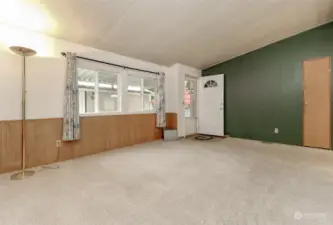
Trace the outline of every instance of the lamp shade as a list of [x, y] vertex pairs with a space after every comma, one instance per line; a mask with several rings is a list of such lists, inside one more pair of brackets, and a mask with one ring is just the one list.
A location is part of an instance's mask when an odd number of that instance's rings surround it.
[[37, 54], [37, 52], [31, 49], [25, 47], [17, 46], [11, 46], [9, 49], [16, 54], [23, 56], [32, 56]]

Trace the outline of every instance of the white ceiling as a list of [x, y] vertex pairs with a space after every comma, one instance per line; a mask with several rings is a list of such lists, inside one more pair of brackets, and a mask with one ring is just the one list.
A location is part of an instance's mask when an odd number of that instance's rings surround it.
[[53, 19], [57, 21], [57, 30], [48, 33], [56, 37], [124, 55], [165, 65], [171, 65], [178, 62], [202, 69], [245, 53], [285, 38], [327, 22], [333, 20], [333, 0], [37, 0], [46, 7]]

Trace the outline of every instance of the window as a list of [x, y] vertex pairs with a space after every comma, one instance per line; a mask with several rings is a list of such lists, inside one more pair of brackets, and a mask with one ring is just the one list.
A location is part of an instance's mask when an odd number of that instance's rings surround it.
[[128, 111], [131, 112], [154, 111], [155, 109], [156, 102], [157, 80], [156, 78], [142, 78], [139, 76], [130, 75], [129, 77], [128, 75], [128, 91], [127, 89], [128, 97]]
[[130, 112], [134, 113], [139, 112], [155, 112], [157, 85], [157, 75], [155, 74], [122, 68], [105, 64], [78, 59], [77, 70], [77, 77], [79, 89], [79, 106], [81, 114], [88, 113], [95, 113]]
[[218, 85], [217, 82], [213, 80], [210, 80], [206, 82], [204, 86], [204, 88], [215, 87], [219, 86]]
[[184, 97], [184, 102], [185, 118], [195, 118], [196, 116], [197, 106], [196, 102], [197, 86], [197, 81], [198, 80], [187, 77], [185, 78], [184, 89], [185, 90]]
[[156, 107], [156, 102], [157, 84], [157, 79], [143, 79], [144, 96], [143, 97], [144, 101], [143, 110], [146, 111], [155, 111]]
[[118, 80], [117, 82], [118, 77], [116, 74], [112, 74], [103, 72], [104, 73], [99, 73], [98, 77], [99, 79], [99, 112], [115, 112], [119, 111], [118, 98]]
[[119, 110], [118, 101], [118, 88], [117, 83], [118, 75], [110, 72], [98, 71], [87, 69], [78, 68], [78, 73], [79, 97], [80, 113], [86, 113], [109, 112], [115, 112]]
[[77, 72], [78, 76], [79, 96], [79, 103], [80, 113], [91, 113], [95, 112], [95, 92], [96, 78], [96, 74], [97, 72], [90, 70], [78, 68]]
[[141, 78], [133, 76], [128, 76], [128, 90], [127, 88], [128, 96], [128, 111], [131, 112], [137, 112], [144, 111], [141, 109], [143, 109], [142, 105], [143, 103], [142, 99]]

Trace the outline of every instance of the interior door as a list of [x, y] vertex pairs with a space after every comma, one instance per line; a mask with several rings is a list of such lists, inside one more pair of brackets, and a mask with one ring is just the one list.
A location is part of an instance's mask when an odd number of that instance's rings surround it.
[[304, 93], [303, 132], [303, 142], [304, 146], [331, 149], [331, 78], [330, 57], [308, 60], [303, 62], [303, 89]]
[[208, 76], [199, 78], [198, 83], [198, 92], [199, 90], [198, 96], [199, 100], [198, 115], [198, 133], [203, 134], [213, 135], [220, 136], [224, 136], [224, 75], [215, 75], [213, 76]]

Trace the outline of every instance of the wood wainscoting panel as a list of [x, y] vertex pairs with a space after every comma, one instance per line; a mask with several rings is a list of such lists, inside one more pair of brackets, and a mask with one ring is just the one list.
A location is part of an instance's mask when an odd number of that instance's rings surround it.
[[[26, 141], [27, 167], [33, 167], [76, 158], [84, 156], [91, 155], [110, 150], [161, 139], [162, 133], [162, 129], [156, 128], [156, 118], [155, 114], [135, 114], [131, 115], [121, 115], [103, 116], [81, 117], [81, 138], [79, 141], [63, 142], [59, 150], [56, 146], [56, 141], [61, 140], [62, 130], [62, 118], [30, 120], [26, 121]], [[0, 173], [20, 169], [21, 163], [21, 121], [0, 121], [0, 132], [1, 136], [0, 153]]]
[[60, 160], [70, 159], [88, 155], [96, 154], [101, 152], [133, 145], [152, 141], [160, 139], [156, 134], [158, 130], [155, 126], [155, 114], [137, 114], [135, 115], [118, 115], [110, 116], [88, 117], [81, 118], [81, 140], [70, 142], [64, 142], [60, 150]]
[[177, 124], [178, 120], [177, 117], [177, 113], [166, 113], [166, 128], [171, 129], [177, 129], [178, 125]]
[[58, 118], [53, 119], [48, 119], [26, 120], [26, 157], [27, 167], [31, 167], [53, 163], [58, 161], [58, 150], [56, 146], [56, 140], [60, 140], [61, 138], [62, 119]]
[[0, 173], [12, 171], [17, 170], [21, 168], [22, 159], [21, 150], [21, 121], [0, 121]]

